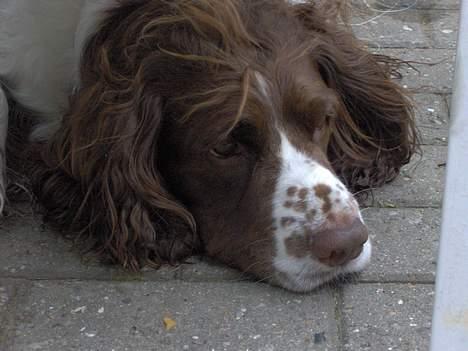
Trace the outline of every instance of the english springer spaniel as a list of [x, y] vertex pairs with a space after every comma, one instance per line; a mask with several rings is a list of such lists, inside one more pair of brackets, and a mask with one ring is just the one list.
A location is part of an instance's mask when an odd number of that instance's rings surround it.
[[[381, 185], [393, 179], [414, 152], [416, 135], [411, 105], [403, 89], [392, 81], [398, 62], [387, 57], [370, 53], [337, 18], [337, 1], [234, 0], [3, 0], [0, 5], [0, 170], [5, 174], [5, 149], [9, 110], [14, 104], [33, 112], [34, 127], [28, 140], [35, 162], [30, 174], [32, 190], [45, 212], [45, 220], [78, 239], [102, 258], [130, 269], [182, 262], [191, 255], [202, 253], [259, 278], [295, 291], [307, 291], [341, 274], [361, 271], [370, 261], [371, 244], [353, 191]], [[1, 179], [1, 203], [3, 208], [6, 181]]]

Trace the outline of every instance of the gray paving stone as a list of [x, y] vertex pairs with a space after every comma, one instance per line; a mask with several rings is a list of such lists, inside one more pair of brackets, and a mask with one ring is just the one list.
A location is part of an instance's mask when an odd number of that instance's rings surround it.
[[392, 182], [380, 188], [374, 190], [368, 193], [367, 199], [361, 202], [364, 206], [390, 208], [409, 207], [440, 207], [442, 203], [442, 198], [444, 182], [445, 166], [447, 155], [447, 146], [422, 146], [422, 156], [415, 155], [410, 163], [402, 168], [401, 174]]
[[56, 234], [43, 228], [40, 221], [36, 219], [27, 213], [25, 216], [10, 218], [0, 224], [0, 247], [2, 247], [2, 253], [0, 256], [0, 276], [7, 277], [29, 277], [37, 279], [49, 277], [63, 278], [64, 277], [75, 278], [79, 277], [83, 278], [87, 277], [92, 278], [104, 277], [109, 275], [108, 270], [102, 266], [84, 264], [81, 260], [79, 254], [71, 250], [71, 245]]
[[63, 239], [56, 233], [44, 227], [40, 220], [31, 215], [25, 206], [21, 206], [25, 214], [21, 216], [14, 216], [3, 221], [0, 225], [0, 277], [39, 279], [80, 279], [119, 280], [166, 280], [175, 278], [178, 267], [164, 267], [158, 271], [148, 270], [139, 274], [133, 274], [112, 266], [107, 266], [89, 257], [83, 257], [77, 248], [73, 247], [70, 242]]
[[7, 280], [0, 280], [0, 326], [3, 325], [4, 318], [6, 317], [6, 312], [13, 297], [15, 291], [14, 286], [11, 282], [7, 282]]
[[[142, 283], [52, 282], [35, 282], [30, 292], [21, 297], [21, 309], [18, 313], [14, 340], [6, 351], [45, 350], [159, 350], [311, 350], [337, 350], [338, 330], [335, 321], [335, 303], [333, 295], [328, 289], [313, 294], [303, 295], [293, 294], [281, 289], [254, 283], [220, 283], [146, 282]], [[166, 331], [163, 320], [166, 316], [177, 322], [174, 329]]]
[[27, 290], [28, 282], [19, 282], [9, 279], [0, 279], [0, 350], [5, 350], [11, 346], [11, 343], [14, 336], [14, 327], [17, 305], [17, 295], [19, 294], [19, 290], [22, 289], [23, 293]]
[[451, 49], [381, 49], [374, 52], [388, 55], [393, 57], [412, 62], [411, 65], [415, 68], [406, 67], [402, 67], [401, 73], [403, 74], [403, 78], [401, 84], [409, 89], [410, 91], [422, 93], [450, 93], [452, 89], [454, 69], [454, 63], [456, 52]]
[[182, 265], [178, 278], [181, 280], [189, 282], [201, 282], [224, 281], [229, 281], [236, 282], [248, 280], [252, 280], [251, 277], [244, 275], [239, 271], [205, 257], [194, 257], [190, 259], [188, 264]]
[[347, 286], [344, 290], [344, 304], [343, 308], [345, 339], [344, 350], [357, 351], [397, 350], [402, 351], [424, 351], [429, 350], [431, 320], [433, 301], [433, 285], [391, 284], [362, 284]]
[[373, 245], [373, 254], [371, 264], [361, 275], [359, 280], [366, 282], [404, 281], [409, 282], [433, 282], [435, 278], [436, 262], [440, 231], [440, 223], [441, 211], [437, 209], [367, 209], [362, 213], [368, 226]]
[[447, 145], [448, 141], [449, 118], [447, 102], [450, 98], [446, 95], [426, 94], [415, 94], [413, 98], [415, 106], [416, 118], [416, 122], [422, 139], [421, 142], [425, 145]]
[[13, 308], [13, 300], [16, 290], [14, 285], [3, 280], [0, 280], [0, 349], [4, 349], [6, 344], [9, 337], [8, 332], [11, 332], [11, 329], [14, 317], [14, 313], [11, 313]]
[[448, 10], [410, 10], [393, 12], [383, 15], [382, 12], [374, 11], [362, 11], [352, 19], [352, 27], [357, 36], [368, 43], [372, 47], [417, 48], [456, 48], [458, 27], [458, 11]]
[[458, 9], [460, 2], [459, 0], [392, 0], [352, 0], [351, 3], [356, 7], [364, 9], [370, 7], [377, 10], [382, 11], [388, 10], [393, 11], [404, 10], [409, 8], [412, 9]]
[[443, 11], [428, 11], [422, 14], [423, 20], [432, 24], [432, 27], [428, 30], [431, 34], [433, 42], [432, 47], [439, 48], [457, 48], [459, 21], [459, 11], [451, 11], [445, 10]]

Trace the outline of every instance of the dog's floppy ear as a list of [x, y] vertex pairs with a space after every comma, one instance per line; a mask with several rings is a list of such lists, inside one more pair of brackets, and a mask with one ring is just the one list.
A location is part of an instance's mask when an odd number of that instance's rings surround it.
[[327, 12], [317, 6], [315, 1], [304, 4], [296, 5], [294, 9], [296, 15], [308, 31], [314, 44], [311, 54], [328, 86], [336, 91], [341, 101], [341, 107], [336, 119], [331, 122], [332, 133], [329, 146], [329, 157], [336, 171], [346, 182], [351, 189], [357, 190], [379, 186], [394, 179], [398, 174], [401, 166], [407, 163], [417, 148], [418, 137], [415, 126], [412, 104], [405, 91], [391, 79], [398, 76], [399, 61], [385, 56], [369, 53], [345, 25], [338, 25], [336, 18], [340, 11], [332, 11], [330, 3], [341, 3], [334, 0], [327, 5]]
[[187, 257], [197, 249], [198, 241], [193, 217], [166, 189], [158, 168], [158, 139], [162, 122], [162, 102], [159, 94], [153, 83], [152, 71], [157, 59], [144, 51], [152, 51], [146, 44], [129, 46], [128, 42], [136, 43], [135, 38], [128, 38], [125, 33], [131, 33], [133, 29], [110, 22], [98, 33], [106, 33], [91, 38], [81, 62], [81, 88], [71, 97], [70, 108], [60, 128], [46, 145], [41, 157], [42, 164], [37, 168], [34, 177], [34, 191], [46, 210], [45, 218], [64, 230], [75, 233], [104, 258], [135, 270], [146, 264], [174, 263]]

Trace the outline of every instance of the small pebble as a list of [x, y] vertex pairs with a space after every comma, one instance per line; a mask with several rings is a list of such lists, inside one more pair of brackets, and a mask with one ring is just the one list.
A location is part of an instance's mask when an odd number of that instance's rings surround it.
[[79, 307], [75, 309], [74, 309], [70, 312], [73, 314], [80, 313], [84, 313], [86, 310], [86, 306], [83, 306]]

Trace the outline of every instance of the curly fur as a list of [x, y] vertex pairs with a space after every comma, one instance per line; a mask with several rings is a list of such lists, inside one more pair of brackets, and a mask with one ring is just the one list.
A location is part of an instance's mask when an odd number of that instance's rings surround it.
[[[395, 178], [401, 168], [416, 150], [417, 140], [411, 103], [405, 91], [391, 80], [400, 62], [388, 57], [369, 53], [354, 37], [346, 26], [338, 23], [336, 7], [314, 1], [293, 5], [280, 1], [202, 0], [198, 1], [178, 0], [171, 1], [123, 0], [108, 12], [87, 42], [80, 63], [80, 85], [70, 97], [69, 107], [58, 130], [47, 142], [35, 144], [33, 149], [38, 152], [33, 178], [33, 191], [46, 210], [45, 219], [64, 231], [74, 233], [75, 237], [104, 258], [134, 271], [146, 264], [157, 266], [163, 263], [176, 263], [203, 249], [203, 244], [198, 235], [196, 221], [186, 204], [174, 195], [160, 169], [160, 153], [164, 152], [160, 134], [168, 116], [183, 114], [182, 123], [188, 123], [222, 104], [231, 117], [223, 121], [226, 134], [237, 123], [246, 107], [248, 91], [253, 89], [250, 71], [260, 68], [271, 56], [276, 57], [275, 65], [289, 65], [306, 56], [317, 66], [324, 81], [338, 95], [339, 109], [329, 122], [330, 141], [327, 148], [328, 157], [335, 171], [351, 189], [356, 190], [379, 186]], [[258, 11], [270, 11], [271, 19], [256, 24]], [[297, 38], [287, 37], [296, 32]], [[283, 30], [291, 25], [293, 30]]]

